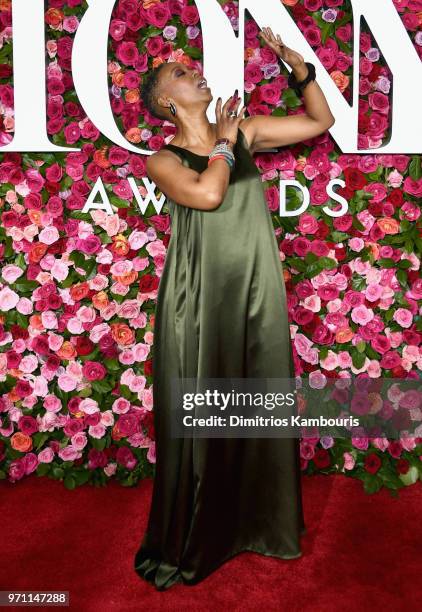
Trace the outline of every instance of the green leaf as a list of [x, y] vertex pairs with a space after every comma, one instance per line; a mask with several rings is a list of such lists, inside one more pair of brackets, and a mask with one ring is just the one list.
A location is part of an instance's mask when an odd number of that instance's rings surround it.
[[368, 493], [370, 494], [378, 492], [381, 488], [383, 483], [382, 484], [382, 480], [375, 475], [368, 474], [368, 477], [363, 480], [364, 484], [364, 490]]
[[318, 261], [318, 256], [314, 253], [311, 251], [310, 251], [306, 254], [305, 258], [305, 262], [308, 263], [313, 263], [317, 261]]
[[379, 265], [385, 268], [393, 268], [396, 266], [396, 262], [393, 259], [389, 258], [382, 258], [378, 260]]
[[36, 471], [37, 475], [42, 476], [43, 476], [47, 475], [50, 470], [51, 466], [51, 464], [47, 463], [41, 463], [37, 466]]
[[322, 268], [320, 262], [316, 262], [316, 263], [311, 264], [306, 268], [305, 277], [307, 278], [311, 278], [317, 275], [321, 272]]
[[379, 361], [381, 357], [381, 355], [376, 351], [372, 348], [370, 344], [367, 344], [365, 348], [365, 352], [369, 359], [371, 359]]
[[76, 485], [76, 482], [72, 474], [67, 474], [65, 477], [63, 482], [65, 487], [68, 489], [75, 489]]
[[406, 269], [410, 268], [413, 264], [407, 259], [401, 259], [397, 264], [398, 268], [402, 269]]
[[399, 283], [404, 289], [408, 289], [408, 279], [407, 274], [405, 270], [400, 269], [396, 271], [396, 276]]
[[364, 231], [365, 230], [365, 226], [359, 221], [357, 217], [353, 217], [352, 224], [352, 226], [360, 231]]
[[359, 352], [355, 347], [351, 352], [353, 365], [358, 369], [362, 368], [365, 362], [366, 358], [366, 357], [365, 353], [363, 353]]
[[336, 268], [338, 264], [335, 260], [328, 257], [320, 257], [319, 260], [320, 269], [331, 269]]
[[107, 441], [106, 438], [99, 439], [93, 438], [91, 438], [91, 443], [93, 447], [97, 450], [104, 450]]
[[113, 386], [108, 383], [108, 382], [104, 380], [101, 380], [97, 381], [92, 381], [91, 385], [94, 391], [101, 394], [105, 393], [109, 393], [113, 388]]
[[128, 208], [131, 206], [130, 205], [129, 201], [121, 199], [114, 195], [109, 195], [109, 199], [111, 203], [112, 204], [118, 208]]
[[364, 353], [365, 351], [366, 346], [366, 342], [362, 340], [356, 344], [356, 347], [359, 352], [360, 353]]
[[287, 258], [287, 261], [288, 265], [302, 272], [303, 272], [307, 269], [307, 265], [303, 259], [297, 258]]
[[322, 28], [321, 33], [321, 41], [324, 45], [328, 37], [332, 33], [333, 29], [333, 24], [330, 22], [325, 22]]
[[185, 54], [195, 59], [200, 59], [202, 56], [202, 52], [200, 48], [196, 47], [187, 46], [184, 50]]
[[411, 162], [409, 166], [409, 173], [411, 178], [416, 181], [420, 179], [422, 176], [422, 174], [421, 159], [419, 155], [414, 155]]
[[28, 280], [22, 279], [13, 284], [12, 287], [17, 291], [15, 292], [22, 293], [33, 292], [39, 285], [37, 282]]

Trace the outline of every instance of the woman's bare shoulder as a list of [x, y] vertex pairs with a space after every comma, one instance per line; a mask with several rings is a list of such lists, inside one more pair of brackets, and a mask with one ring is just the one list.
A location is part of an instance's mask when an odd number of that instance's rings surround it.
[[163, 163], [164, 165], [177, 163], [175, 164], [181, 165], [182, 163], [181, 157], [175, 152], [167, 148], [163, 148], [148, 157], [146, 164], [147, 168], [155, 168], [161, 166]]

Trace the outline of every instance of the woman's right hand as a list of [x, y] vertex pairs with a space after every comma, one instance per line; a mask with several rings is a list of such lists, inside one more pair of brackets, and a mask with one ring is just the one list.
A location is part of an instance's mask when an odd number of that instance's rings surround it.
[[[215, 112], [216, 112], [216, 127], [217, 139], [222, 138], [228, 138], [231, 142], [233, 146], [236, 143], [239, 123], [244, 119], [243, 114], [246, 109], [243, 105], [239, 113], [236, 112], [240, 103], [240, 97], [236, 101], [232, 95], [225, 103], [223, 107], [221, 97], [217, 100]], [[232, 117], [227, 114], [230, 111], [235, 111], [237, 114]]]

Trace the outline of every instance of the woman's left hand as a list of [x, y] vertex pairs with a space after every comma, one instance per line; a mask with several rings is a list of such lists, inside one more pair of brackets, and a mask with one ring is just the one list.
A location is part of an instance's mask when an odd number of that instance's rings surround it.
[[258, 33], [264, 41], [276, 54], [279, 57], [293, 69], [304, 65], [304, 58], [300, 54], [284, 45], [279, 35], [275, 36], [270, 27], [265, 27]]

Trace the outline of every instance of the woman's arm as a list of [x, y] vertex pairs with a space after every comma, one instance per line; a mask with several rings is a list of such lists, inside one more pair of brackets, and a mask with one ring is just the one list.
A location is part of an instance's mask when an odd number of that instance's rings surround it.
[[203, 172], [199, 173], [194, 170], [183, 165], [179, 157], [174, 153], [164, 149], [150, 156], [147, 160], [146, 165], [147, 175], [160, 191], [180, 205], [205, 211], [214, 210], [220, 205], [228, 188], [230, 177], [230, 169], [225, 159], [218, 159], [208, 166]]
[[[261, 115], [249, 117], [243, 120], [239, 126], [245, 134], [250, 145], [251, 153], [264, 149], [273, 148], [293, 144], [316, 136], [324, 132], [335, 123], [335, 119], [331, 112], [325, 97], [317, 82], [313, 81], [304, 88], [303, 95], [305, 106], [305, 114], [281, 117]], [[291, 66], [292, 70], [298, 81], [304, 80], [308, 73], [308, 69], [302, 56], [284, 45], [278, 34], [276, 39], [269, 28], [264, 28], [261, 34], [265, 41], [281, 59]]]

